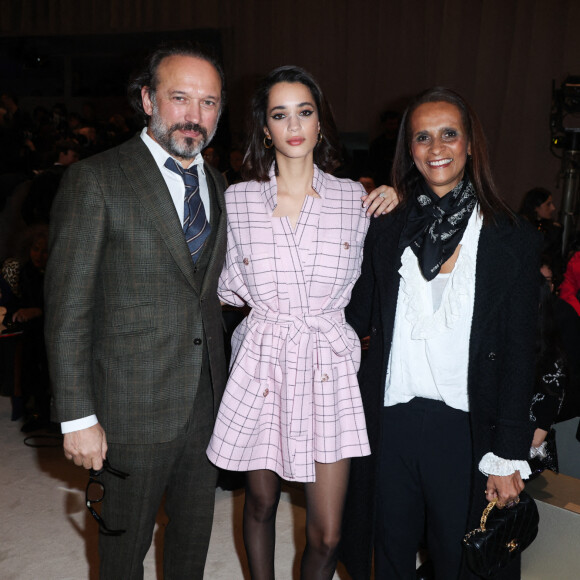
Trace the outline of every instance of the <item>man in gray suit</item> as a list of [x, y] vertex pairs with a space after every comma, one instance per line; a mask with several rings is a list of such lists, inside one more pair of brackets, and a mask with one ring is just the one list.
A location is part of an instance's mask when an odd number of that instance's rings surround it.
[[[221, 311], [216, 289], [225, 254], [226, 224], [223, 177], [203, 161], [201, 152], [215, 132], [223, 103], [223, 71], [214, 58], [200, 48], [189, 44], [162, 47], [153, 53], [129, 88], [129, 96], [149, 121], [141, 134], [120, 146], [73, 165], [64, 176], [51, 213], [50, 255], [46, 275], [46, 336], [54, 398], [54, 417], [62, 423], [65, 456], [87, 469], [100, 470], [106, 457], [105, 471], [97, 477], [107, 490], [102, 506], [101, 530], [126, 530], [120, 535], [100, 534], [101, 579], [143, 579], [143, 560], [151, 544], [156, 515], [163, 496], [169, 522], [164, 535], [164, 580], [202, 578], [212, 524], [216, 474], [205, 453], [226, 378]], [[115, 475], [114, 469], [130, 474], [125, 480]]]

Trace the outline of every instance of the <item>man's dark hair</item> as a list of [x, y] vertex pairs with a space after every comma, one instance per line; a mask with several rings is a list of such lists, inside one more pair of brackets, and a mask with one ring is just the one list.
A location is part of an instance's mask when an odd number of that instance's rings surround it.
[[216, 69], [221, 81], [221, 101], [220, 106], [222, 110], [225, 102], [225, 78], [222, 66], [213, 50], [200, 44], [186, 41], [171, 43], [164, 43], [160, 45], [146, 57], [141, 69], [130, 79], [127, 90], [128, 100], [135, 111], [146, 123], [148, 116], [144, 110], [142, 100], [141, 91], [143, 87], [149, 87], [150, 96], [154, 97], [158, 82], [157, 72], [160, 64], [164, 59], [173, 56], [187, 56], [201, 59], [209, 63]]
[[320, 124], [321, 142], [317, 144], [314, 150], [314, 163], [325, 172], [331, 172], [339, 165], [340, 149], [337, 130], [331, 110], [318, 83], [308, 72], [301, 68], [294, 66], [282, 66], [271, 71], [260, 83], [252, 99], [248, 125], [248, 144], [242, 172], [244, 179], [264, 182], [268, 180], [269, 170], [275, 159], [275, 147], [264, 148], [264, 128], [267, 124], [267, 112], [269, 95], [273, 86], [279, 83], [298, 83], [307, 87], [311, 92], [316, 105]]

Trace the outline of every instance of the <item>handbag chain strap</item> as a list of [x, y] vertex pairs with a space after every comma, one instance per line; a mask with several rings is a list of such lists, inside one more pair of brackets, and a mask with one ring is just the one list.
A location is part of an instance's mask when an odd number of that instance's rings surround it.
[[471, 532], [467, 533], [463, 540], [465, 544], [471, 537], [477, 533], [486, 531], [486, 527], [487, 519], [497, 501], [497, 498], [489, 502], [487, 506], [484, 510], [480, 522], [480, 527], [470, 531]]
[[487, 522], [487, 519], [489, 515], [494, 507], [497, 501], [497, 498], [496, 498], [489, 502], [487, 506], [484, 510], [480, 521], [480, 529], [481, 531], [485, 531], [485, 527]]

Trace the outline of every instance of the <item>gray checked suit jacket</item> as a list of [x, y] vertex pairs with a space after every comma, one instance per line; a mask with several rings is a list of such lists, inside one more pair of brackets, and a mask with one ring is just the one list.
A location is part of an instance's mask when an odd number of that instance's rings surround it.
[[211, 252], [204, 277], [196, 272], [167, 186], [152, 156], [140, 137], [136, 136], [122, 145], [73, 165], [65, 174], [51, 213], [50, 254], [45, 280], [46, 310], [45, 330], [50, 371], [54, 394], [54, 420], [61, 422], [96, 414], [111, 443], [158, 443], [172, 440], [183, 431], [192, 410], [204, 353], [208, 354], [216, 411], [222, 395], [226, 377], [221, 310], [217, 294], [217, 282], [224, 260], [226, 244], [226, 221], [223, 177], [205, 164], [212, 206], [211, 222], [215, 232], [214, 243], [205, 247], [203, 252]]

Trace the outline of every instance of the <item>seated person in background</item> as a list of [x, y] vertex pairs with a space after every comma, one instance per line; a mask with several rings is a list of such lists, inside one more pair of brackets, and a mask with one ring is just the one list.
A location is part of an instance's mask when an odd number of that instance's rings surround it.
[[572, 246], [571, 256], [566, 267], [563, 280], [559, 292], [560, 298], [565, 301], [573, 307], [576, 313], [580, 316], [580, 303], [579, 299], [580, 289], [580, 238]]
[[20, 262], [16, 259], [10, 257], [2, 260], [0, 267], [0, 305], [6, 309], [5, 313], [6, 317], [3, 325], [8, 326], [12, 323], [11, 314], [15, 311], [18, 299], [20, 295], [19, 285], [20, 277]]
[[38, 224], [49, 224], [50, 210], [64, 171], [72, 164], [80, 160], [80, 146], [75, 140], [59, 140], [55, 145], [55, 162], [45, 170], [36, 175], [30, 184], [30, 188], [22, 207], [22, 216], [27, 225]]
[[211, 165], [215, 168], [219, 170], [220, 168], [221, 156], [219, 150], [216, 146], [210, 145], [212, 146], [207, 147], [202, 151], [202, 155], [205, 161], [206, 162]]
[[554, 221], [554, 215], [556, 208], [553, 201], [551, 192], [544, 188], [538, 187], [530, 190], [524, 196], [519, 212], [519, 214], [525, 218], [543, 234], [544, 238], [543, 252], [549, 254], [551, 258], [552, 268], [558, 283], [561, 279], [562, 267], [562, 235], [563, 229], [561, 225]]
[[21, 345], [19, 337], [14, 335], [14, 331], [18, 329], [19, 325], [12, 322], [12, 314], [14, 313], [19, 296], [20, 262], [14, 258], [7, 258], [0, 263], [0, 334], [5, 335], [0, 345], [0, 396], [10, 396], [12, 409], [11, 420], [15, 421], [21, 418], [24, 413], [23, 399], [21, 395], [19, 374]]
[[580, 237], [571, 246], [571, 257], [566, 268], [563, 281], [559, 289], [559, 298], [555, 305], [555, 314], [558, 327], [561, 333], [563, 347], [567, 357], [568, 367], [568, 384], [563, 407], [558, 416], [558, 421], [563, 421], [580, 416], [580, 304], [579, 300], [580, 286]]
[[224, 177], [228, 186], [241, 182], [243, 180], [241, 174], [241, 169], [243, 162], [244, 155], [241, 149], [235, 148], [230, 151], [229, 158], [229, 168], [224, 171], [223, 174]]
[[24, 331], [22, 359], [22, 392], [24, 403], [30, 411], [30, 417], [21, 429], [24, 433], [48, 426], [50, 410], [50, 391], [43, 329], [44, 323], [44, 302], [43, 293], [44, 275], [48, 254], [48, 227], [39, 225], [27, 231], [25, 246], [28, 250], [28, 259], [22, 266], [20, 274], [20, 298], [18, 307], [11, 316], [12, 323], [19, 323]]
[[555, 435], [551, 428], [556, 421], [562, 407], [567, 379], [567, 366], [566, 359], [559, 330], [557, 326], [554, 311], [556, 300], [552, 293], [553, 284], [546, 276], [547, 271], [544, 265], [543, 275], [546, 279], [541, 283], [539, 308], [538, 329], [536, 339], [536, 370], [534, 386], [534, 393], [530, 410], [530, 419], [535, 425], [535, 429], [530, 454], [530, 465], [533, 474], [538, 474], [546, 468], [558, 472], [557, 457], [555, 451]]
[[370, 193], [376, 188], [376, 181], [373, 172], [369, 171], [362, 171], [358, 179], [358, 180], [363, 186], [368, 195]]
[[369, 149], [369, 164], [371, 168], [376, 174], [376, 178], [378, 182], [391, 185], [391, 170], [393, 163], [397, 141], [397, 136], [400, 120], [400, 115], [397, 111], [391, 110], [384, 110], [380, 116], [381, 132], [371, 143]]

